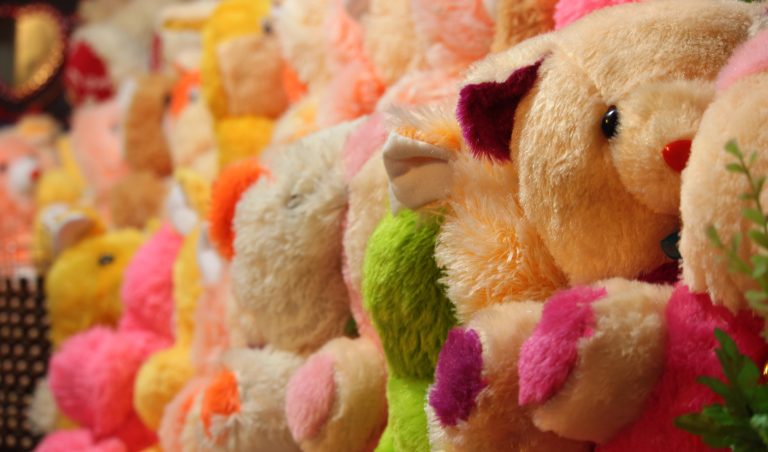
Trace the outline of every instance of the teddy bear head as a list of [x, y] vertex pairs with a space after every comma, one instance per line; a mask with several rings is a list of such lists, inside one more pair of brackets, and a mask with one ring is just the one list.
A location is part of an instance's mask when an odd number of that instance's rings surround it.
[[[743, 200], [742, 195], [756, 192], [744, 173], [726, 169], [728, 165], [736, 165], [740, 162], [735, 155], [725, 151], [730, 141], [737, 146], [750, 170], [755, 184], [768, 173], [768, 162], [765, 151], [768, 144], [768, 133], [760, 126], [767, 118], [764, 101], [768, 88], [768, 55], [765, 50], [768, 43], [768, 32], [763, 31], [739, 47], [718, 77], [715, 99], [705, 113], [693, 143], [691, 159], [683, 175], [681, 198], [682, 227], [680, 249], [683, 259], [683, 278], [693, 291], [708, 292], [715, 303], [720, 303], [735, 311], [747, 307], [745, 292], [760, 289], [753, 278], [729, 270], [729, 261], [725, 256], [725, 251], [716, 245], [716, 240], [730, 250], [733, 238], [740, 234], [741, 240], [734, 252], [745, 262], [750, 262], [750, 257], [759, 255], [756, 243], [765, 243], [764, 228], [744, 216], [745, 209], [759, 211], [754, 199]], [[757, 189], [761, 205], [765, 206], [768, 199], [765, 190]], [[717, 234], [717, 239], [712, 236], [712, 227]]]
[[[680, 174], [690, 152], [690, 143], [712, 92], [710, 84], [733, 48], [744, 39], [759, 10], [748, 5], [714, 1], [703, 4], [685, 1], [630, 4], [600, 10], [559, 31], [530, 40], [509, 51], [485, 60], [472, 71], [460, 95], [457, 112], [463, 135], [475, 156], [511, 165], [517, 179], [510, 184], [525, 215], [571, 283], [580, 283], [612, 275], [632, 278], [651, 271], [666, 261], [659, 242], [676, 231]], [[664, 23], [665, 34], [653, 32]]]
[[[56, 203], [46, 208], [41, 214], [43, 224], [50, 242], [51, 251], [55, 259], [46, 277], [46, 308], [51, 320], [50, 338], [55, 347], [74, 334], [97, 325], [115, 325], [120, 317], [122, 310], [120, 291], [124, 271], [133, 255], [145, 239], [137, 230], [125, 229], [106, 232], [100, 219], [92, 211], [72, 209]], [[89, 275], [86, 279], [80, 275]], [[78, 284], [71, 283], [78, 280]]]
[[[445, 267], [449, 297], [458, 305], [466, 305], [467, 313], [488, 302], [544, 298], [561, 285], [584, 283], [611, 276], [650, 278], [673, 265], [660, 244], [674, 238], [679, 226], [680, 172], [686, 164], [692, 139], [712, 94], [714, 77], [734, 47], [743, 40], [759, 11], [750, 5], [716, 1], [701, 3], [683, 1], [630, 4], [600, 10], [561, 30], [532, 38], [505, 52], [492, 55], [473, 67], [460, 93], [457, 112], [461, 133], [474, 159], [465, 152], [401, 152], [394, 155], [396, 162], [433, 172], [429, 177], [412, 176], [408, 202], [410, 208], [448, 197], [450, 208], [437, 245], [437, 261]], [[654, 33], [661, 24], [670, 32]]]
[[[350, 316], [346, 287], [342, 275], [342, 224], [347, 204], [347, 194], [341, 159], [341, 151], [352, 126], [346, 123], [313, 135], [288, 146], [275, 155], [269, 163], [269, 175], [262, 174], [239, 196], [221, 196], [219, 187], [246, 185], [249, 180], [246, 173], [235, 177], [241, 184], [217, 183], [213, 192], [212, 232], [219, 245], [222, 237], [234, 237], [231, 269], [233, 290], [236, 299], [235, 326], [247, 346], [271, 345], [277, 348], [302, 353], [310, 351], [331, 338], [341, 335]], [[234, 218], [229, 228], [225, 225], [235, 203]], [[219, 179], [227, 179], [228, 169]], [[224, 255], [228, 254], [225, 244]]]

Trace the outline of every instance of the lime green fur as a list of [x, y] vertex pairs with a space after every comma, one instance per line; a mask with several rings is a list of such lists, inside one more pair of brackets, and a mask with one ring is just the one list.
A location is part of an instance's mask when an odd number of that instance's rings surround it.
[[364, 265], [363, 294], [365, 306], [381, 339], [388, 363], [389, 377], [387, 393], [389, 405], [388, 425], [377, 451], [428, 451], [427, 422], [424, 410], [427, 388], [432, 381], [438, 355], [448, 332], [456, 323], [451, 304], [445, 295], [443, 287], [438, 283], [441, 273], [434, 260], [435, 239], [440, 227], [440, 220], [433, 217], [423, 217], [411, 211], [403, 210], [397, 216], [387, 215], [370, 238]]

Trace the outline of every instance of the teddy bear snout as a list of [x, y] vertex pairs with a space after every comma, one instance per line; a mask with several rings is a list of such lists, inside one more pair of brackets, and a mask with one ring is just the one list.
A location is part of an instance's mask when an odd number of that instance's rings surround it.
[[662, 156], [666, 164], [673, 170], [679, 173], [681, 173], [686, 166], [690, 156], [691, 146], [691, 140], [687, 139], [680, 139], [666, 144], [662, 150]]

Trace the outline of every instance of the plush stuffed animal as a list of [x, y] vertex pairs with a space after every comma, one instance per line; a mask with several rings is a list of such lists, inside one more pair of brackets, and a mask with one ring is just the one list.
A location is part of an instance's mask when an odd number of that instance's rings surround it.
[[156, 56], [159, 60], [159, 66], [158, 71], [171, 73], [176, 72], [199, 71], [202, 55], [202, 29], [216, 7], [218, 1], [212, 0], [203, 0], [169, 5], [161, 10], [155, 22], [156, 45], [160, 47]]
[[348, 137], [344, 146], [344, 183], [348, 185], [349, 200], [344, 224], [342, 269], [348, 293], [349, 306], [359, 338], [342, 337], [332, 339], [310, 357], [292, 377], [286, 391], [286, 415], [293, 437], [304, 451], [345, 450], [356, 451], [373, 450], [386, 423], [386, 365], [380, 341], [362, 304], [361, 289], [363, 262], [368, 240], [387, 209], [387, 180], [380, 152], [387, 135], [382, 115], [374, 115], [364, 120]]
[[86, 185], [88, 192], [85, 197], [90, 199], [90, 203], [95, 206], [101, 215], [109, 221], [109, 191], [113, 183], [126, 175], [128, 171], [122, 153], [120, 132], [122, 128], [121, 121], [122, 107], [116, 98], [98, 103], [93, 103], [76, 108], [73, 113], [70, 140], [72, 151]]
[[[536, 37], [477, 65], [461, 93], [457, 112], [468, 147], [485, 161], [475, 162], [464, 153], [447, 154], [433, 147], [407, 146], [390, 156], [395, 173], [394, 192], [410, 208], [448, 197], [445, 220], [437, 242], [436, 258], [445, 272], [444, 282], [460, 322], [467, 327], [452, 333], [437, 368], [436, 383], [430, 395], [432, 440], [435, 447], [475, 447], [493, 450], [516, 444], [547, 448], [559, 440], [561, 449], [585, 447], [540, 433], [517, 403], [515, 352], [538, 318], [537, 304], [518, 305], [512, 301], [542, 301], [557, 288], [614, 275], [660, 279], [676, 272], [659, 243], [677, 230], [679, 171], [684, 165], [690, 140], [711, 97], [710, 82], [728, 54], [722, 39], [732, 47], [744, 39], [755, 9], [744, 5], [716, 2], [694, 8], [691, 4], [664, 4], [663, 8], [650, 4], [602, 11], [556, 33]], [[638, 44], [624, 36], [666, 20], [697, 45], [695, 52], [678, 44], [685, 40], [672, 32]], [[605, 49], [599, 58], [592, 58], [593, 39], [599, 39]], [[695, 24], [678, 25], [687, 14], [698, 19]], [[582, 80], [579, 86], [561, 83], [564, 78]], [[718, 29], [718, 39], [705, 39], [711, 29]], [[600, 254], [606, 243], [614, 244], [611, 253]], [[573, 73], [587, 73], [589, 77], [574, 77]], [[647, 71], [636, 69], [643, 60]]]
[[[731, 139], [748, 155], [757, 152], [751, 171], [762, 176], [768, 169], [765, 150], [768, 143], [768, 136], [756, 125], [765, 120], [765, 98], [759, 94], [768, 91], [768, 58], [765, 50], [768, 43], [768, 32], [762, 32], [739, 48], [717, 79], [717, 96], [705, 113], [692, 146], [691, 160], [683, 174], [681, 197], [682, 227], [680, 245], [684, 280], [674, 288], [611, 280], [568, 291], [547, 303], [540, 323], [523, 347], [520, 358], [521, 402], [532, 403], [536, 425], [568, 435], [598, 442], [598, 451], [643, 451], [661, 448], [684, 451], [710, 451], [699, 438], [674, 427], [674, 418], [717, 401], [719, 397], [695, 381], [701, 375], [722, 378], [722, 371], [713, 350], [716, 345], [713, 330], [718, 327], [730, 335], [742, 351], [761, 367], [768, 357], [768, 346], [759, 335], [765, 324], [746, 307], [745, 291], [756, 289], [756, 282], [730, 272], [706, 231], [713, 225], [724, 241], [751, 228], [748, 220], [741, 215], [746, 203], [739, 196], [751, 190], [745, 175], [725, 169], [734, 157], [723, 150]], [[546, 364], [537, 357], [536, 349], [558, 337], [573, 337], [572, 357], [558, 356]], [[747, 243], [736, 252], [746, 260], [757, 251], [755, 245]], [[581, 305], [568, 300], [576, 293], [583, 293]], [[563, 316], [576, 316], [580, 319], [567, 326]], [[631, 363], [632, 371], [628, 373], [619, 368]], [[631, 383], [632, 395], [624, 391]]]
[[[342, 225], [347, 203], [341, 158], [342, 147], [355, 124], [344, 124], [315, 134], [287, 147], [274, 156], [270, 164], [270, 176], [262, 176], [244, 192], [241, 198], [230, 196], [229, 203], [237, 202], [230, 238], [234, 232], [234, 255], [231, 266], [233, 290], [235, 297], [230, 326], [231, 347], [224, 355], [224, 368], [192, 402], [184, 433], [185, 447], [209, 450], [261, 450], [268, 451], [299, 450], [286, 423], [285, 394], [288, 381], [307, 357], [331, 339], [342, 335], [351, 317], [342, 272]], [[215, 209], [232, 212], [232, 206], [226, 205]]]
[[167, 180], [173, 170], [173, 163], [167, 137], [163, 126], [163, 122], [173, 82], [171, 78], [156, 73], [139, 78], [130, 94], [122, 124], [122, 146], [125, 163], [130, 171], [118, 180], [114, 180], [109, 191], [109, 203], [112, 223], [120, 227], [132, 227], [143, 228], [150, 218], [159, 218], [162, 213], [162, 204], [167, 188]]
[[[69, 99], [75, 105], [106, 101], [115, 95], [123, 82], [146, 73], [151, 69], [154, 21], [157, 12], [165, 6], [180, 2], [177, 0], [135, 0], [116, 5], [100, 5], [102, 11], [108, 11], [108, 14], [98, 13], [85, 14], [93, 20], [76, 28], [70, 41], [70, 47], [65, 68], [64, 80]], [[94, 2], [88, 1], [81, 3], [83, 7]], [[104, 0], [95, 0], [99, 3], [105, 3]]]
[[153, 431], [157, 431], [165, 407], [192, 375], [193, 371], [190, 355], [193, 332], [195, 328], [194, 317], [197, 303], [203, 293], [203, 288], [199, 266], [197, 259], [201, 232], [200, 219], [206, 216], [210, 197], [208, 184], [200, 177], [188, 170], [177, 170], [169, 199], [169, 213], [176, 229], [185, 235], [183, 244], [173, 268], [174, 296], [173, 328], [174, 342], [170, 347], [159, 351], [148, 358], [137, 374], [133, 397], [136, 410], [144, 424]]
[[171, 102], [165, 116], [167, 121], [166, 134], [171, 153], [174, 168], [183, 168], [190, 169], [211, 183], [215, 179], [217, 172], [217, 156], [215, 139], [211, 114], [200, 92], [201, 88], [201, 80], [199, 71], [193, 70], [184, 73], [175, 84], [171, 96]]
[[283, 64], [277, 39], [270, 14], [271, 6], [269, 0], [226, 0], [219, 4], [207, 22], [203, 31], [203, 52], [201, 68], [204, 96], [213, 117], [219, 155], [219, 169], [237, 160], [258, 154], [271, 140], [274, 119], [286, 109], [288, 100], [282, 84]]
[[[146, 358], [159, 349], [167, 347], [172, 341], [171, 321], [173, 305], [172, 269], [183, 238], [168, 225], [160, 228], [135, 254], [125, 271], [121, 292], [123, 312], [116, 329], [98, 326], [69, 338], [51, 358], [49, 373], [50, 386], [56, 402], [63, 413], [89, 432], [94, 442], [117, 440], [128, 451], [140, 450], [156, 442], [155, 434], [142, 424], [133, 407], [133, 384], [137, 371]], [[66, 435], [55, 434], [45, 445], [55, 451], [59, 441], [67, 440]]]
[[34, 198], [36, 185], [45, 167], [49, 166], [52, 159], [30, 144], [11, 127], [0, 132], [0, 201], [3, 217], [0, 223], [0, 272], [10, 274], [18, 267], [27, 265], [31, 263], [29, 251], [32, 243], [32, 224], [34, 216]]

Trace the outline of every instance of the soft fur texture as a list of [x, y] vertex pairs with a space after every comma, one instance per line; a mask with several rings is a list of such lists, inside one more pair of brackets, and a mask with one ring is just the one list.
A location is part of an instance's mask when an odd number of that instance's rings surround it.
[[53, 394], [63, 413], [91, 431], [98, 441], [113, 437], [120, 439], [129, 451], [139, 450], [156, 442], [155, 434], [142, 424], [133, 408], [133, 385], [136, 374], [143, 361], [154, 351], [168, 346], [171, 340], [172, 284], [172, 266], [181, 245], [181, 237], [166, 225], [139, 249], [126, 269], [121, 294], [124, 305], [124, 312], [117, 329], [97, 327], [71, 337], [51, 359], [50, 382]]
[[282, 88], [282, 78], [283, 64], [279, 54], [279, 45], [275, 35], [265, 24], [271, 24], [269, 1], [228, 0], [219, 4], [207, 22], [203, 32], [203, 53], [201, 68], [204, 96], [213, 117], [219, 155], [219, 168], [223, 167], [240, 159], [258, 154], [269, 142], [272, 132], [272, 121], [287, 108], [287, 96]]
[[82, 429], [61, 431], [48, 436], [36, 446], [35, 450], [41, 452], [69, 452], [75, 450], [85, 452], [125, 452], [126, 448], [118, 439], [112, 438], [99, 442], [95, 441], [91, 433], [87, 430]]
[[[290, 378], [310, 354], [334, 337], [341, 336], [351, 315], [341, 269], [341, 227], [347, 203], [341, 156], [345, 141], [355, 124], [344, 124], [311, 136], [287, 147], [273, 157], [270, 163], [271, 176], [257, 179], [236, 204], [234, 224], [234, 257], [232, 263], [232, 286], [235, 297], [230, 326], [232, 342], [224, 364], [225, 371], [235, 375], [225, 390], [215, 390], [213, 381], [194, 399], [182, 436], [185, 446], [217, 450], [296, 450], [299, 446], [291, 437], [284, 410], [286, 387]], [[224, 403], [222, 397], [228, 397], [232, 403]], [[231, 197], [223, 200], [233, 202], [238, 200]]]
[[397, 216], [387, 215], [370, 238], [365, 258], [363, 285], [363, 300], [381, 340], [386, 355], [389, 372], [387, 395], [389, 406], [388, 425], [377, 450], [428, 450], [426, 418], [423, 408], [426, 396], [426, 389], [431, 380], [440, 348], [455, 320], [451, 307], [438, 280], [441, 274], [433, 259], [434, 241], [441, 221], [434, 218], [421, 218], [415, 213], [404, 209]]
[[158, 218], [166, 190], [166, 184], [153, 173], [146, 171], [130, 173], [112, 185], [109, 192], [109, 205], [112, 223], [118, 227], [143, 228], [151, 218]]
[[[673, 426], [673, 420], [679, 415], [700, 410], [718, 398], [710, 389], [694, 383], [697, 376], [704, 375], [722, 379], [722, 370], [713, 351], [715, 347], [714, 328], [720, 328], [732, 337], [742, 351], [760, 367], [768, 356], [768, 347], [759, 335], [765, 324], [753, 313], [745, 309], [744, 293], [749, 287], [728, 272], [717, 248], [711, 244], [706, 231], [711, 224], [726, 238], [734, 231], [745, 231], [750, 221], [740, 216], [744, 205], [738, 196], [748, 188], [743, 175], [731, 173], [725, 166], [731, 159], [723, 149], [724, 143], [733, 138], [745, 149], [758, 149], [752, 171], [765, 172], [764, 152], [768, 136], [749, 122], [762, 120], [767, 112], [762, 104], [754, 102], [767, 87], [765, 73], [744, 71], [742, 78], [718, 95], [703, 115], [691, 152], [691, 160], [683, 175], [681, 194], [682, 229], [680, 246], [684, 279], [670, 295], [671, 288], [624, 282], [625, 287], [611, 295], [611, 282], [607, 282], [609, 297], [594, 303], [596, 322], [606, 327], [603, 341], [583, 341], [580, 345], [578, 366], [557, 395], [534, 412], [534, 421], [543, 428], [551, 428], [565, 435], [601, 441], [598, 450], [617, 451], [643, 451], [661, 448], [685, 451], [709, 451], [700, 438]], [[746, 246], [741, 250], [745, 259], [752, 251]], [[627, 396], [626, 387], [638, 388], [633, 394]], [[588, 417], [573, 413], [589, 413]], [[745, 57], [737, 54], [735, 60]]]
[[[523, 254], [536, 265], [517, 266], [535, 278], [520, 279], [534, 284], [502, 287], [505, 291], [489, 292], [494, 278], [467, 278], [466, 249], [471, 251], [475, 269], [484, 267], [506, 284], [505, 255], [493, 252], [506, 246], [495, 233], [477, 234], [478, 226], [499, 214], [499, 208], [447, 211], [443, 229], [466, 225], [474, 240], [461, 242], [462, 234], [454, 234], [450, 241], [440, 239], [437, 257], [448, 275], [443, 280], [460, 314], [466, 309], [471, 315], [474, 299], [487, 304], [528, 298], [544, 301], [554, 289], [568, 284], [589, 283], [611, 275], [635, 278], [646, 275], [668, 262], [658, 243], [677, 229], [680, 175], [661, 158], [665, 144], [692, 138], [711, 95], [710, 84], [731, 49], [745, 38], [757, 10], [747, 5], [715, 1], [704, 4], [689, 2], [648, 3], [619, 6], [596, 12], [561, 30], [523, 42], [511, 50], [488, 57], [470, 72], [464, 91], [496, 87], [498, 96], [508, 93], [504, 83], [519, 69], [541, 62], [535, 82], [516, 105], [512, 121], [505, 122], [510, 160], [508, 184], [498, 186], [498, 192], [510, 195], [476, 197], [484, 203], [497, 196], [512, 214], [500, 215], [499, 230], [513, 230], [534, 253]], [[518, 395], [495, 389], [512, 383], [491, 379], [476, 399], [495, 393], [494, 402], [475, 409], [466, 421], [471, 427], [433, 432], [433, 437], [452, 444], [465, 444], [473, 428], [486, 432], [492, 427], [474, 422], [473, 416], [491, 419], [504, 415], [524, 420], [519, 424], [534, 436], [525, 409], [514, 413]], [[498, 113], [492, 109], [481, 109], [463, 118], [463, 127], [486, 128], [486, 122], [497, 122]], [[601, 134], [601, 118], [612, 104], [621, 114], [615, 135], [609, 138]], [[464, 164], [480, 179], [484, 163], [458, 158], [448, 162], [454, 178]], [[652, 368], [637, 377], [646, 387], [625, 405], [627, 412], [639, 410], [638, 403], [655, 375]], [[511, 333], [503, 329], [480, 331], [480, 337], [510, 338]], [[459, 188], [459, 196], [451, 194], [449, 206], [460, 205], [471, 190]], [[662, 34], [651, 32], [662, 23], [674, 31]], [[490, 355], [483, 366], [490, 366], [501, 357]], [[471, 140], [468, 145], [478, 152], [486, 151]], [[502, 377], [516, 379], [516, 371], [511, 369]], [[503, 441], [496, 448], [506, 447], [504, 436], [488, 436]], [[574, 442], [560, 446], [581, 448], [585, 445]], [[465, 179], [457, 179], [456, 187], [468, 186]], [[510, 297], [507, 287], [517, 290]], [[483, 93], [492, 100], [494, 92]], [[522, 343], [510, 342], [517, 349]]]
[[[373, 115], [365, 120], [350, 133], [344, 145], [344, 182], [348, 184], [349, 202], [344, 225], [342, 267], [351, 312], [359, 337], [354, 339], [344, 337], [332, 339], [308, 359], [307, 363], [293, 376], [288, 386], [286, 412], [293, 435], [304, 451], [315, 450], [320, 451], [343, 448], [354, 450], [373, 450], [386, 423], [386, 365], [379, 339], [362, 304], [361, 289], [361, 277], [365, 247], [376, 225], [385, 213], [387, 184], [379, 151], [386, 138], [386, 130], [381, 115]], [[328, 365], [326, 378], [319, 378], [314, 371], [318, 361]]]
[[[65, 250], [57, 257], [46, 278], [46, 307], [50, 321], [50, 339], [54, 347], [58, 347], [63, 341], [75, 334], [98, 325], [115, 326], [122, 313], [123, 308], [120, 297], [120, 290], [126, 266], [130, 263], [133, 255], [145, 239], [143, 235], [134, 230], [120, 230], [87, 238]], [[101, 265], [102, 257], [112, 260]]]

